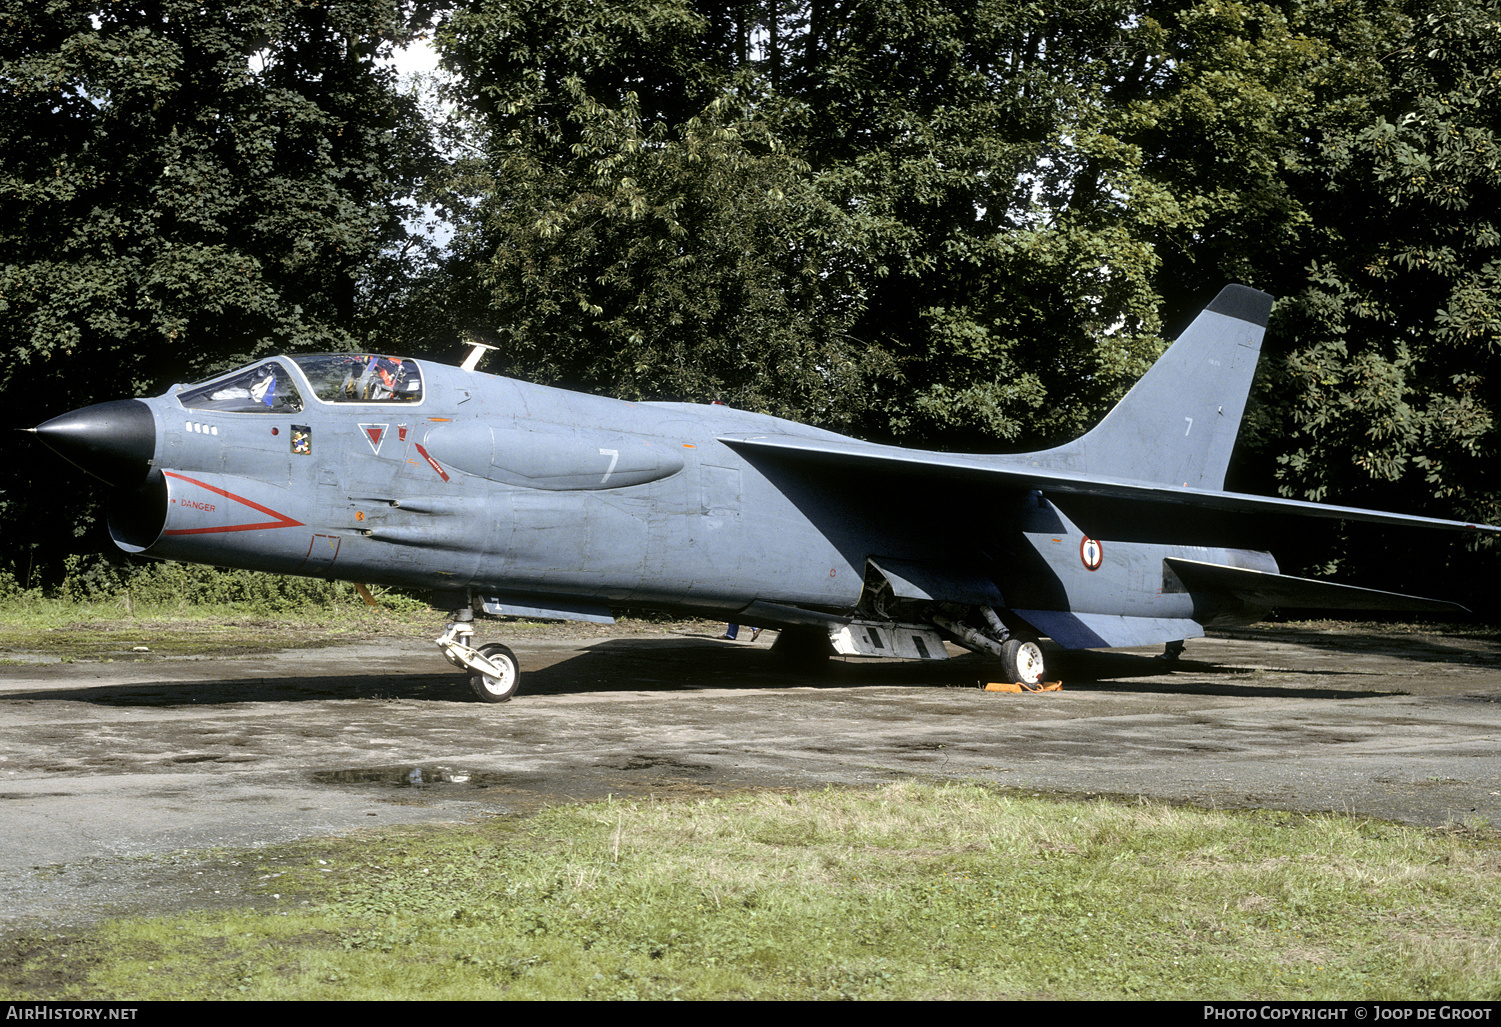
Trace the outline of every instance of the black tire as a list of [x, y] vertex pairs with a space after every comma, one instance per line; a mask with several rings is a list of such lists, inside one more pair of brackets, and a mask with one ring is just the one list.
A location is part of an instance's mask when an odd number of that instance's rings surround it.
[[491, 703], [501, 703], [509, 701], [518, 691], [520, 679], [519, 664], [513, 652], [507, 646], [497, 643], [488, 643], [478, 648], [479, 652], [492, 662], [506, 670], [506, 677], [499, 679], [477, 672], [470, 675], [470, 685], [480, 700]]
[[1029, 639], [1013, 638], [1004, 643], [1001, 660], [1003, 676], [1006, 681], [1028, 685], [1036, 685], [1045, 681], [1047, 669], [1045, 656], [1039, 642]]
[[834, 651], [826, 630], [818, 627], [795, 626], [781, 629], [771, 648], [791, 671], [800, 673], [815, 674], [826, 671]]

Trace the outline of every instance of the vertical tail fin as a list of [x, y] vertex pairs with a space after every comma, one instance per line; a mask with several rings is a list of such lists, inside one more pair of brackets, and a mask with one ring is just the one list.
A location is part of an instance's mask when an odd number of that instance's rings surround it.
[[1033, 456], [1041, 465], [1131, 480], [1222, 490], [1231, 451], [1235, 443], [1273, 299], [1270, 295], [1239, 285], [1227, 285], [1099, 424], [1078, 440]]

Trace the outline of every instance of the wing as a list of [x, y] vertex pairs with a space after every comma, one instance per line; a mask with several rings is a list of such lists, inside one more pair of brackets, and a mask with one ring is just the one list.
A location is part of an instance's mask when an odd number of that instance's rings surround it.
[[810, 472], [833, 466], [861, 471], [866, 474], [968, 482], [1025, 491], [1087, 496], [1121, 504], [1139, 514], [1142, 506], [1184, 506], [1244, 514], [1290, 514], [1309, 517], [1370, 522], [1404, 526], [1501, 534], [1499, 526], [1207, 489], [1118, 479], [1087, 473], [1042, 467], [1026, 455], [1013, 457], [938, 453], [838, 439], [762, 434], [722, 436], [719, 440], [754, 463], [767, 459], [804, 467]]
[[1227, 285], [1096, 427], [1075, 441], [1037, 453], [1008, 456], [946, 454], [875, 445], [825, 433], [727, 434], [720, 440], [752, 461], [773, 460], [814, 470], [834, 466], [887, 477], [941, 479], [1052, 495], [1089, 497], [1094, 506], [1126, 521], [1165, 514], [1167, 508], [1221, 511], [1240, 514], [1283, 514], [1452, 530], [1501, 531], [1493, 526], [1294, 500], [1226, 492], [1222, 488], [1273, 303], [1272, 296], [1241, 285]]

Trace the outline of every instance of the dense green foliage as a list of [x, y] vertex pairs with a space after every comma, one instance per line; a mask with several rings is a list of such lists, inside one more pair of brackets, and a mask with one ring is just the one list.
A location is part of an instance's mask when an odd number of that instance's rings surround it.
[[630, 394], [726, 399], [907, 441], [1013, 440], [1072, 431], [1091, 421], [1155, 357], [1155, 300], [1149, 289], [1150, 253], [1091, 201], [1076, 212], [1077, 182], [1061, 173], [1087, 120], [1087, 60], [1060, 74], [1060, 61], [1115, 30], [1012, 3], [811, 4], [804, 10], [744, 5], [732, 13], [687, 3], [476, 3], [454, 13], [442, 38], [485, 144], [469, 168], [487, 188], [475, 205], [462, 263], [506, 338], [508, 358], [523, 372]]
[[[149, 608], [163, 610], [200, 608], [215, 609], [243, 607], [269, 614], [288, 614], [313, 608], [363, 605], [352, 586], [345, 583], [170, 562], [155, 562], [140, 566], [116, 566], [79, 554], [63, 560], [63, 577], [55, 587], [47, 591], [18, 580], [14, 574], [0, 569], [0, 609], [15, 608], [53, 598], [71, 603], [105, 605], [123, 609]], [[410, 600], [384, 593], [385, 605], [408, 607]]]
[[[1312, 171], [1323, 190], [1306, 197], [1311, 225], [1299, 251], [1306, 278], [1300, 289], [1288, 287], [1277, 323], [1287, 354], [1273, 387], [1282, 390], [1276, 418], [1284, 477], [1301, 493], [1320, 500], [1351, 492], [1363, 480], [1407, 483], [1470, 515], [1495, 520], [1501, 488], [1493, 469], [1498, 435], [1494, 408], [1501, 363], [1501, 174], [1501, 12], [1492, 6], [1426, 4], [1397, 47], [1380, 62], [1384, 73], [1358, 107], [1361, 116], [1332, 124]], [[1404, 489], [1364, 489], [1371, 501], [1395, 501]]]
[[371, 311], [356, 296], [363, 267], [402, 234], [398, 201], [410, 191], [424, 133], [409, 99], [396, 93], [393, 71], [374, 62], [407, 35], [398, 5], [251, 2], [211, 7], [164, 0], [140, 4], [7, 3], [0, 35], [7, 91], [1, 188], [7, 216], [2, 227], [4, 384], [8, 391], [54, 361], [68, 364], [69, 380], [94, 367], [91, 389], [131, 390], [167, 384], [276, 347], [347, 346]]
[[[1224, 282], [1241, 281], [1279, 296], [1233, 482], [1237, 488], [1499, 521], [1494, 402], [1500, 312], [1497, 140], [1501, 4], [1463, 0], [1100, 0], [1085, 6], [1014, 0], [762, 0], [728, 5], [672, 0], [459, 0], [436, 6], [446, 108], [401, 92], [381, 58], [431, 19], [414, 6], [253, 0], [209, 11], [164, 0], [127, 5], [58, 1], [40, 6], [7, 2], [0, 17], [0, 183], [9, 216], [0, 231], [0, 382], [21, 420], [154, 386], [274, 348], [437, 348], [468, 332], [503, 346], [491, 370], [628, 397], [718, 399], [877, 438], [944, 447], [1025, 447], [1075, 434], [1095, 421]], [[53, 551], [34, 479], [0, 496], [0, 516]], [[401, 218], [428, 203], [455, 233], [440, 261]], [[1294, 563], [1329, 564], [1373, 546], [1315, 534]], [[1443, 537], [1425, 542], [1425, 574], [1463, 550]]]
[[[6, 1], [0, 8], [0, 200], [7, 213], [0, 226], [0, 383], [17, 425], [30, 425], [85, 403], [151, 392], [272, 350], [352, 348], [381, 317], [380, 304], [362, 282], [404, 240], [403, 207], [423, 170], [432, 170], [428, 131], [380, 58], [411, 36], [413, 12], [401, 3], [311, 3], [257, 0], [206, 7], [176, 0], [100, 4], [88, 0]], [[72, 526], [42, 504], [20, 504], [19, 496], [53, 495], [45, 469], [25, 464], [0, 516], [23, 526], [22, 537], [55, 553], [58, 529]]]

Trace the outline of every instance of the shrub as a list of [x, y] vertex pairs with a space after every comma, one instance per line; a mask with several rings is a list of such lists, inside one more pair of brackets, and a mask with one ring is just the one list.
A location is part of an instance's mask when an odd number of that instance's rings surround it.
[[[12, 570], [0, 570], [0, 602], [34, 602], [45, 597], [84, 604], [123, 603], [127, 608], [148, 607], [178, 609], [195, 606], [233, 607], [271, 615], [363, 604], [351, 583], [173, 562], [119, 563], [98, 555], [70, 555], [63, 560], [64, 577], [50, 590], [23, 587]], [[382, 591], [379, 601], [382, 608], [397, 612], [416, 612], [427, 608], [426, 601], [400, 592]]]

